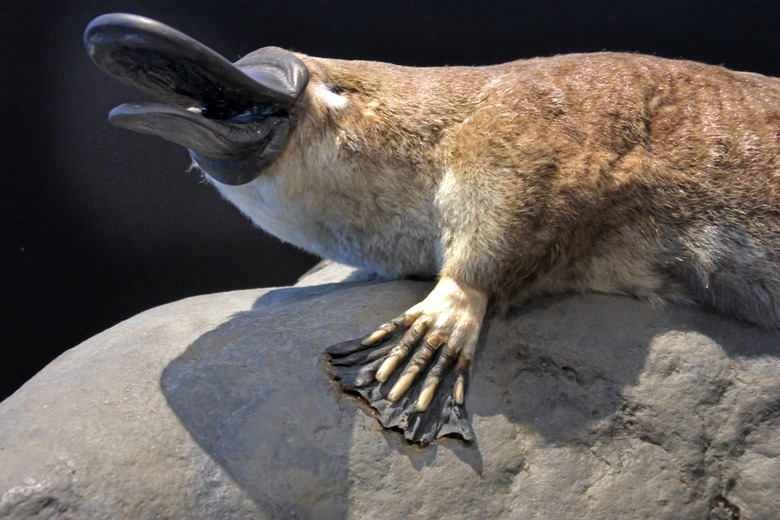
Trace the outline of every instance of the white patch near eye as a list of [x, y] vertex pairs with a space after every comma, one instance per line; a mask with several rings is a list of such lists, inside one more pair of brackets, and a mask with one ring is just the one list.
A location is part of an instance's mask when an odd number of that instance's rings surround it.
[[329, 108], [339, 111], [347, 107], [349, 100], [345, 97], [334, 92], [324, 84], [315, 85], [314, 91], [315, 95]]

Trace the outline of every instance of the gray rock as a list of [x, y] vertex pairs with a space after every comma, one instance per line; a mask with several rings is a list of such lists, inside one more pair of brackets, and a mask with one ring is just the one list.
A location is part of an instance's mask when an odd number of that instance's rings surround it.
[[538, 300], [506, 318], [492, 320], [484, 333], [467, 402], [477, 440], [473, 445], [445, 438], [424, 449], [407, 443], [400, 433], [383, 429], [360, 398], [344, 394], [326, 372], [324, 347], [360, 335], [423, 298], [432, 284], [419, 282], [385, 282], [347, 273], [353, 282], [200, 296], [153, 309], [122, 323], [64, 354], [0, 405], [0, 518], [368, 518], [679, 519], [772, 519], [780, 509], [780, 335], [681, 307], [654, 308], [633, 299], [600, 295], [568, 296]]

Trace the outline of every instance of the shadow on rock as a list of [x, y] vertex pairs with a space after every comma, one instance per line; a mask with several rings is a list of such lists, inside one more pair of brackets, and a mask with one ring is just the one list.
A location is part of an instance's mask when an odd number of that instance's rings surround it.
[[365, 315], [392, 317], [393, 307], [413, 305], [430, 287], [425, 284], [403, 284], [394, 294], [392, 305], [371, 295], [383, 292], [361, 282], [275, 290], [258, 299], [251, 311], [243, 312], [199, 338], [165, 368], [161, 380], [161, 388], [169, 404], [195, 440], [272, 517], [332, 518], [346, 516], [349, 499], [349, 465], [357, 413], [365, 414], [354, 398], [345, 396], [327, 374], [324, 364], [324, 348], [330, 343], [364, 333]]
[[[505, 318], [493, 319], [484, 329], [466, 404], [478, 439], [471, 445], [445, 438], [424, 449], [407, 443], [399, 432], [383, 430], [359, 398], [345, 394], [328, 375], [324, 354], [326, 346], [361, 336], [424, 298], [432, 284], [406, 281], [377, 284], [363, 282], [276, 290], [259, 299], [251, 311], [243, 312], [198, 339], [163, 371], [161, 386], [167, 401], [195, 440], [272, 517], [344, 518], [352, 510], [350, 504], [362, 493], [379, 503], [388, 478], [401, 479], [395, 497], [405, 487], [436, 490], [441, 478], [461, 480], [469, 486], [454, 485], [453, 497], [478, 504], [487, 487], [502, 486], [507, 494], [522, 471], [534, 437], [545, 447], [587, 445], [596, 466], [587, 466], [594, 476], [602, 463], [622, 454], [632, 439], [664, 447], [673, 461], [678, 452], [696, 462], [681, 469], [681, 479], [700, 496], [721, 496], [719, 479], [699, 479], [709, 460], [702, 453], [708, 448], [722, 478], [728, 474], [722, 461], [740, 433], [737, 423], [731, 436], [721, 425], [735, 411], [721, 405], [743, 365], [771, 356], [773, 369], [780, 354], [779, 335], [682, 307], [654, 308], [632, 298], [598, 295], [540, 298]], [[745, 422], [756, 410], [748, 403], [734, 415]], [[780, 392], [769, 380], [768, 394]], [[723, 434], [722, 449], [714, 445], [719, 435]], [[733, 394], [734, 403], [749, 398]]]

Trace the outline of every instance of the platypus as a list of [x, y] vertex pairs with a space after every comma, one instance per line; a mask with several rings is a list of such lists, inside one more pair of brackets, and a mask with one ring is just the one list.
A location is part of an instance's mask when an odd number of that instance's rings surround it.
[[317, 58], [272, 47], [261, 48], [232, 63], [184, 34], [153, 20], [124, 13], [96, 17], [85, 30], [87, 53], [100, 68], [161, 101], [120, 105], [108, 117], [118, 126], [158, 136], [188, 148], [194, 165], [216, 189], [262, 229], [315, 255], [391, 276], [434, 275], [438, 281], [427, 298], [365, 337], [348, 355], [382, 346], [352, 378], [352, 386], [380, 385], [386, 401], [408, 400], [411, 414], [424, 414], [439, 393], [446, 373], [452, 379], [443, 402], [462, 408], [482, 322], [488, 311], [505, 309], [535, 294], [580, 291], [631, 295], [651, 301], [692, 304], [767, 328], [780, 328], [780, 80], [694, 62], [623, 53], [574, 54], [516, 61], [492, 66], [419, 68], [372, 62]]

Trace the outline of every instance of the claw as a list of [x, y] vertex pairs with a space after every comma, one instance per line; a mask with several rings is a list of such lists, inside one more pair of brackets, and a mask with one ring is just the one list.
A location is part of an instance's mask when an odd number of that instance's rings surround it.
[[425, 333], [428, 325], [424, 322], [418, 322], [408, 331], [388, 355], [387, 359], [383, 363], [380, 367], [375, 376], [376, 380], [383, 383], [387, 381], [392, 373], [396, 368], [399, 362], [405, 358], [414, 346], [418, 343]]
[[398, 329], [404, 327], [407, 318], [404, 314], [386, 323], [380, 325], [378, 329], [373, 332], [361, 341], [361, 344], [365, 346], [374, 346], [388, 339], [394, 335]]
[[427, 410], [431, 403], [435, 394], [435, 391], [440, 381], [436, 380], [431, 382], [426, 382], [426, 383], [421, 391], [415, 404], [415, 411], [419, 413]]
[[398, 401], [406, 392], [409, 389], [419, 373], [420, 369], [416, 368], [404, 372], [388, 394], [387, 399], [392, 402]]
[[375, 378], [378, 382], [382, 383], [386, 382], [399, 363], [408, 353], [408, 351], [403, 351], [396, 347], [384, 361], [376, 373]]
[[421, 412], [425, 411], [430, 404], [437, 388], [447, 367], [452, 361], [456, 351], [454, 347], [446, 344], [441, 353], [436, 363], [429, 372], [423, 384], [423, 389], [418, 397], [415, 406], [416, 411]]
[[[372, 333], [361, 341], [361, 344], [365, 346], [374, 346], [380, 343], [384, 340], [391, 335], [392, 331], [380, 327], [380, 328]], [[389, 324], [386, 324], [381, 327], [383, 327]]]
[[400, 378], [395, 384], [388, 395], [389, 401], [397, 401], [411, 386], [414, 381], [422, 370], [428, 363], [436, 351], [440, 344], [432, 344], [427, 337], [402, 373]]
[[459, 359], [455, 369], [457, 374], [455, 383], [453, 389], [453, 396], [454, 400], [457, 405], [463, 405], [470, 375], [471, 361], [464, 357], [459, 358]]

